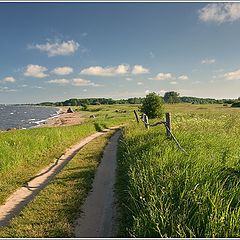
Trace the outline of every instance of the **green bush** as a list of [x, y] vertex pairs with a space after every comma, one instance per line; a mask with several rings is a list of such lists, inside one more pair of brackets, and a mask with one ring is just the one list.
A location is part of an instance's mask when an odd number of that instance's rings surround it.
[[240, 107], [240, 102], [236, 102], [232, 104], [231, 107]]
[[164, 110], [163, 107], [163, 101], [161, 97], [155, 93], [153, 92], [154, 93], [149, 93], [143, 101], [142, 105], [140, 108], [141, 112], [146, 114], [149, 118], [152, 118], [163, 117]]

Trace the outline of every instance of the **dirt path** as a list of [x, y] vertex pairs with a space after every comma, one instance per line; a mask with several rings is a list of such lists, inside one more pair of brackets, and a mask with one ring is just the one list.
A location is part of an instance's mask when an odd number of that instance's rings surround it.
[[19, 214], [22, 209], [36, 196], [38, 192], [39, 192], [53, 179], [55, 175], [59, 173], [63, 168], [76, 154], [81, 148], [94, 139], [110, 131], [120, 127], [113, 127], [115, 128], [106, 129], [100, 132], [98, 132], [84, 139], [77, 144], [73, 146], [64, 153], [56, 162], [51, 164], [40, 172], [34, 177], [24, 186], [19, 189], [10, 196], [3, 205], [0, 205], [0, 227], [6, 226], [11, 219], [15, 216]]
[[116, 215], [114, 191], [115, 177], [115, 172], [117, 164], [116, 156], [118, 140], [122, 131], [119, 130], [112, 136], [104, 152], [103, 158], [99, 166], [93, 182], [93, 188], [86, 200], [82, 208], [82, 213], [80, 218], [76, 222], [75, 233], [75, 237], [80, 238], [90, 237], [93, 238], [98, 238], [102, 237], [107, 238], [115, 236], [116, 230], [115, 219]]

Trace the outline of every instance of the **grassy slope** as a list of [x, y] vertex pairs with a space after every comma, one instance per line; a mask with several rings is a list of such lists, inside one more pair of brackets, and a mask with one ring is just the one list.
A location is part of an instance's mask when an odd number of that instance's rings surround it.
[[218, 106], [195, 105], [195, 106], [181, 104], [176, 106], [166, 106], [172, 112], [173, 120], [173, 130], [177, 138], [189, 154], [188, 156], [178, 150], [173, 141], [165, 139], [165, 130], [160, 126], [151, 129], [147, 132], [142, 125], [137, 127], [133, 124], [126, 128], [123, 140], [120, 145], [119, 158], [118, 191], [120, 202], [121, 215], [120, 236], [149, 237], [238, 237], [240, 233], [239, 219], [240, 215], [240, 186], [240, 143], [239, 138], [240, 130], [238, 121], [240, 112], [235, 110]]
[[[0, 203], [1, 205], [12, 192], [25, 183], [41, 169], [46, 166], [64, 153], [67, 148], [89, 135], [97, 131], [100, 131], [105, 128], [125, 123], [129, 121], [129, 118], [133, 117], [132, 112], [132, 108], [136, 109], [138, 107], [131, 105], [115, 105], [107, 106], [91, 106], [89, 110], [82, 113], [86, 118], [86, 122], [81, 125], [61, 127], [51, 128], [42, 128], [23, 130], [19, 130], [11, 132], [4, 132], [0, 133], [0, 183]], [[125, 113], [116, 113], [115, 109], [124, 109], [128, 111]], [[97, 118], [95, 119], [89, 119], [90, 114], [95, 114]]]
[[83, 148], [69, 163], [59, 175], [22, 211], [22, 213], [11, 222], [10, 226], [4, 229], [0, 229], [0, 237], [35, 237], [39, 238], [44, 237], [73, 237], [73, 223], [79, 213], [79, 209], [91, 187], [92, 182], [96, 168], [102, 156], [104, 147], [107, 143], [110, 136], [113, 132], [111, 132], [94, 140]]

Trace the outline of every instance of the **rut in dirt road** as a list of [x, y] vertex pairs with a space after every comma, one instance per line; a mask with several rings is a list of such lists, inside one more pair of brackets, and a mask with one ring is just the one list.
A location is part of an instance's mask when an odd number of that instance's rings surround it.
[[120, 127], [116, 126], [91, 135], [83, 139], [77, 144], [71, 147], [55, 162], [51, 164], [40, 172], [34, 177], [24, 186], [15, 191], [6, 201], [3, 205], [0, 205], [0, 227], [5, 227], [13, 217], [17, 216], [26, 205], [44, 188], [48, 185], [48, 184], [64, 167], [76, 154], [76, 153], [88, 143], [94, 139], [112, 130], [118, 129]]
[[93, 189], [89, 194], [82, 208], [82, 213], [80, 218], [76, 222], [75, 233], [75, 237], [81, 238], [88, 237], [98, 238], [103, 237], [115, 237], [116, 233], [116, 210], [114, 192], [114, 187], [116, 175], [117, 157], [117, 147], [119, 138], [122, 132], [119, 130], [111, 137], [109, 142], [106, 148], [101, 162], [96, 173], [93, 184]]

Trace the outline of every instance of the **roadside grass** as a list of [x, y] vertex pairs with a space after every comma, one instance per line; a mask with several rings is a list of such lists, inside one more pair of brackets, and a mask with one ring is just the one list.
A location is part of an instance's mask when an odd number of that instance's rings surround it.
[[0, 204], [3, 204], [7, 197], [17, 189], [29, 181], [29, 179], [38, 173], [43, 168], [61, 156], [71, 145], [75, 144], [84, 138], [92, 134], [105, 128], [123, 124], [130, 120], [126, 117], [124, 118], [101, 118], [90, 120], [83, 124], [73, 126], [69, 126], [49, 128], [39, 128], [23, 130], [19, 130], [8, 132], [4, 132], [0, 133]]
[[107, 144], [110, 137], [113, 133], [112, 131], [99, 137], [88, 144], [76, 155], [45, 189], [31, 202], [28, 205], [21, 213], [21, 214], [13, 219], [8, 227], [0, 229], [0, 237], [29, 237], [33, 238], [62, 237], [74, 237], [74, 222], [80, 212], [80, 208], [88, 193], [90, 191], [94, 175], [97, 167], [102, 157], [104, 149]]
[[[119, 202], [120, 216], [119, 237], [189, 237], [209, 238], [224, 237], [240, 237], [240, 226], [239, 222], [240, 214], [240, 143], [239, 139], [240, 131], [239, 122], [240, 112], [221, 108], [220, 109], [207, 106], [198, 113], [195, 106], [181, 111], [174, 109], [174, 106], [166, 106], [173, 114], [173, 131], [179, 141], [190, 155], [186, 155], [175, 146], [174, 142], [165, 138], [165, 129], [160, 126], [152, 128], [147, 131], [142, 124], [133, 123], [126, 127], [120, 145], [118, 155], [118, 168], [117, 191]], [[179, 104], [176, 108], [181, 108]]]

